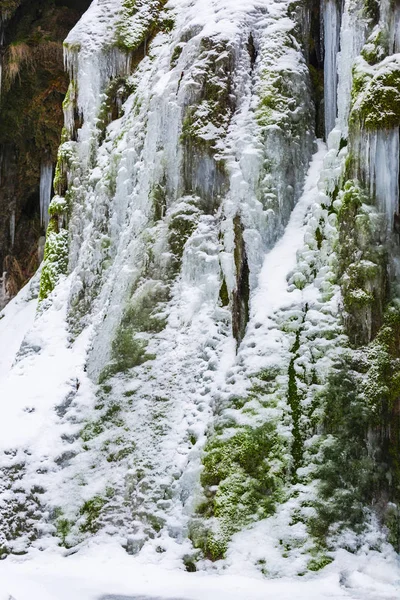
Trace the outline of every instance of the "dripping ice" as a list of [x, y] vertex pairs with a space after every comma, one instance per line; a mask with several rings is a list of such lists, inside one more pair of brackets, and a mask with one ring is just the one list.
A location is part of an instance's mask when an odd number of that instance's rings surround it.
[[53, 178], [53, 166], [51, 162], [46, 161], [41, 164], [40, 185], [40, 222], [46, 231], [49, 221], [49, 207], [52, 194]]
[[389, 234], [392, 232], [394, 215], [399, 213], [399, 155], [400, 151], [399, 136], [399, 131], [397, 127], [396, 129], [379, 131], [368, 136], [367, 149], [369, 153], [369, 163], [367, 166], [370, 178], [370, 186], [371, 196], [376, 198], [377, 204], [379, 208], [386, 216], [387, 228]]
[[337, 113], [337, 60], [339, 48], [340, 30], [340, 14], [338, 9], [336, 0], [322, 0], [323, 29], [324, 37], [325, 54], [324, 59], [324, 98], [325, 120], [325, 133], [327, 138], [334, 127], [336, 119]]

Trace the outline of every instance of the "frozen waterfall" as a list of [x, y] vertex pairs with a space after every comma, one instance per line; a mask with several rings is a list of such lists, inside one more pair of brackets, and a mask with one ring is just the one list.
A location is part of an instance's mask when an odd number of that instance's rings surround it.
[[324, 65], [324, 95], [325, 117], [325, 133], [327, 138], [334, 127], [337, 114], [337, 87], [338, 83], [337, 68], [337, 60], [339, 48], [340, 36], [340, 15], [336, 0], [322, 0], [323, 28], [325, 52]]
[[340, 27], [340, 52], [337, 58], [338, 76], [337, 98], [338, 126], [344, 137], [347, 137], [348, 131], [348, 121], [350, 109], [352, 82], [352, 71], [356, 57], [359, 55], [366, 40], [367, 28], [367, 24], [366, 20], [363, 16], [363, 11], [364, 5], [363, 0], [345, 0]]
[[394, 214], [399, 212], [399, 155], [400, 151], [399, 136], [399, 131], [397, 128], [390, 131], [382, 130], [370, 135], [368, 140], [370, 184], [371, 195], [375, 196], [379, 209], [386, 215], [388, 232], [390, 233], [393, 229], [393, 222]]

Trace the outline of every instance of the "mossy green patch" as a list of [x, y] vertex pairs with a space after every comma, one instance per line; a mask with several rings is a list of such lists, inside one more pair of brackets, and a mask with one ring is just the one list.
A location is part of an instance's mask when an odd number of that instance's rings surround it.
[[169, 230], [168, 241], [172, 252], [175, 258], [176, 265], [179, 266], [183, 253], [186, 242], [195, 230], [197, 226], [200, 215], [200, 210], [195, 204], [195, 199], [189, 199], [181, 202], [175, 206], [168, 216], [168, 226]]
[[89, 533], [93, 534], [97, 532], [100, 528], [99, 517], [100, 519], [101, 512], [107, 500], [98, 495], [87, 501], [82, 505], [79, 514], [83, 517], [83, 521], [80, 526], [80, 531], [83, 533]]
[[345, 183], [341, 198], [341, 205], [338, 215], [339, 237], [338, 258], [338, 268], [341, 275], [341, 285], [345, 315], [346, 328], [353, 345], [368, 343], [372, 338], [381, 325], [383, 309], [387, 296], [387, 253], [381, 243], [382, 232], [380, 222], [376, 217], [376, 212], [371, 206], [371, 199], [365, 194], [357, 181], [350, 180]]
[[131, 53], [147, 45], [156, 34], [161, 31], [168, 32], [173, 28], [174, 22], [172, 16], [162, 12], [162, 10], [166, 4], [166, 0], [123, 0], [121, 15], [117, 23], [116, 29], [117, 33], [115, 43], [117, 47], [127, 53]]
[[112, 344], [112, 361], [102, 372], [99, 377], [99, 383], [102, 383], [111, 377], [119, 373], [123, 373], [137, 366], [139, 366], [149, 360], [152, 360], [156, 357], [147, 353], [146, 350], [148, 344], [146, 340], [138, 338], [135, 331], [132, 327], [124, 327], [122, 324], [118, 329]]
[[323, 394], [325, 404], [324, 435], [320, 451], [316, 475], [320, 481], [317, 516], [310, 521], [311, 532], [322, 540], [326, 539], [333, 527], [336, 531], [342, 527], [349, 527], [360, 533], [365, 526], [367, 507], [372, 510], [379, 499], [398, 504], [400, 499], [400, 463], [398, 455], [400, 436], [399, 400], [400, 396], [400, 310], [398, 303], [387, 308], [382, 325], [373, 341], [367, 346], [343, 356], [332, 371], [327, 387]]
[[47, 231], [43, 266], [41, 274], [39, 297], [39, 301], [44, 301], [54, 289], [61, 275], [66, 274], [68, 267], [69, 233], [66, 229], [59, 229], [57, 217], [51, 217]]
[[159, 312], [169, 299], [170, 295], [170, 287], [160, 280], [148, 280], [137, 289], [128, 305], [121, 323], [121, 327], [130, 328], [137, 332], [157, 333], [164, 329], [166, 322], [166, 317]]
[[352, 90], [353, 104], [352, 119], [359, 119], [368, 130], [389, 129], [400, 126], [400, 63], [395, 59], [390, 61], [386, 60], [378, 64], [372, 73], [359, 67], [353, 72], [353, 92]]
[[[205, 490], [206, 500], [199, 506], [198, 511], [209, 520], [210, 527], [206, 527], [202, 536], [197, 536], [195, 543], [209, 556], [214, 559], [222, 557], [231, 536], [245, 525], [265, 517], [273, 513], [277, 502], [282, 498], [282, 484], [284, 476], [280, 460], [282, 453], [282, 441], [277, 433], [276, 424], [271, 422], [257, 427], [245, 426], [232, 430], [230, 436], [216, 434], [207, 443], [203, 460], [204, 469], [201, 476], [201, 482]], [[218, 526], [214, 527], [213, 518], [217, 520]]]
[[213, 148], [217, 139], [225, 136], [234, 108], [232, 90], [233, 51], [230, 45], [219, 39], [206, 37], [201, 40], [199, 61], [199, 65], [193, 76], [199, 88], [198, 97], [195, 103], [188, 106], [183, 122], [181, 140], [188, 147], [188, 151], [193, 153], [195, 149], [208, 152]]
[[96, 124], [98, 131], [98, 142], [101, 143], [105, 138], [107, 126], [113, 121], [121, 117], [123, 113], [122, 106], [129, 96], [135, 91], [135, 87], [126, 76], [119, 76], [111, 80], [104, 94], [104, 99], [101, 105]]

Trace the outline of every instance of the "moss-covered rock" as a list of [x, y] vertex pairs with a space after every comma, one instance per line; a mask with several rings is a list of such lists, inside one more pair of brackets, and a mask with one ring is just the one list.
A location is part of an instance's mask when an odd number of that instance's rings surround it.
[[339, 238], [339, 245], [338, 249], [339, 261], [338, 268], [341, 275], [341, 284], [343, 303], [345, 310], [344, 318], [351, 342], [356, 345], [367, 343], [373, 338], [381, 325], [383, 312], [388, 292], [387, 269], [387, 252], [381, 243], [382, 235], [382, 223], [378, 218], [375, 210], [371, 205], [371, 200], [357, 181], [349, 180], [344, 185], [344, 189], [341, 195], [341, 204], [338, 214]]
[[61, 276], [67, 273], [68, 265], [68, 260], [69, 238], [68, 230], [59, 227], [58, 221], [57, 217], [52, 216], [49, 223], [46, 241], [43, 266], [41, 274], [39, 298], [41, 301], [47, 298], [54, 289]]
[[173, 18], [162, 12], [167, 0], [123, 0], [122, 5], [121, 17], [117, 24], [117, 29], [116, 46], [127, 53], [131, 53], [144, 46], [149, 44], [152, 38], [160, 31], [170, 31], [173, 26]]
[[222, 558], [226, 550], [228, 542], [233, 534], [249, 523], [264, 518], [273, 513], [277, 502], [282, 499], [282, 485], [284, 474], [281, 461], [282, 453], [282, 441], [277, 433], [276, 424], [272, 422], [256, 427], [238, 427], [223, 435], [216, 434], [207, 442], [203, 461], [204, 469], [201, 476], [201, 481], [205, 491], [205, 499], [197, 511], [209, 520], [204, 529], [202, 535], [197, 534], [193, 542], [214, 560]]
[[366, 129], [372, 130], [383, 129], [388, 129], [400, 126], [400, 63], [395, 56], [384, 60], [372, 68], [366, 68], [360, 62], [354, 71], [353, 88], [353, 102], [352, 119], [359, 119]]
[[316, 474], [320, 481], [320, 500], [317, 504], [317, 516], [311, 520], [311, 532], [323, 541], [347, 526], [360, 534], [367, 525], [367, 510], [378, 510], [379, 519], [390, 521], [384, 507], [389, 499], [396, 507], [400, 501], [400, 474], [398, 454], [400, 435], [399, 405], [400, 401], [400, 315], [398, 302], [387, 309], [382, 325], [375, 338], [368, 346], [348, 353], [333, 369], [326, 389], [323, 393], [325, 417], [324, 421], [325, 435], [320, 450]]

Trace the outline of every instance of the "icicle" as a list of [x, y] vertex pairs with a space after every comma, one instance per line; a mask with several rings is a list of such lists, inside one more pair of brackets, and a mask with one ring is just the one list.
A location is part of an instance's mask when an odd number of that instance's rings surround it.
[[75, 124], [75, 111], [77, 111], [82, 119], [82, 127], [79, 132], [80, 150], [80, 157], [83, 164], [87, 163], [90, 152], [90, 143], [103, 96], [109, 82], [117, 76], [127, 74], [130, 69], [130, 57], [116, 48], [99, 49], [95, 50], [88, 48], [76, 49], [76, 46], [64, 43], [64, 62], [71, 79], [70, 93], [68, 99], [64, 104], [64, 113], [66, 127], [72, 135]]
[[400, 53], [400, 4], [396, 4], [395, 8], [394, 9], [394, 23], [393, 27], [394, 31], [393, 36], [394, 40], [393, 41], [393, 52], [396, 53]]
[[46, 230], [48, 225], [49, 219], [49, 208], [52, 192], [52, 188], [53, 168], [52, 163], [48, 162], [44, 162], [41, 166], [40, 189], [40, 220], [42, 227], [43, 225]]
[[383, 130], [370, 134], [367, 149], [369, 157], [370, 189], [371, 195], [375, 196], [379, 209], [386, 215], [387, 223], [387, 229], [389, 234], [393, 232], [394, 215], [399, 212], [399, 160], [400, 148], [399, 131], [397, 128], [389, 131]]
[[11, 214], [10, 221], [10, 233], [11, 247], [15, 246], [14, 245], [15, 239], [15, 211], [13, 210]]
[[352, 82], [352, 71], [355, 60], [365, 43], [367, 34], [367, 23], [364, 13], [364, 0], [346, 0], [341, 21], [340, 44], [340, 52], [338, 58], [338, 73], [339, 77], [337, 98], [338, 120], [338, 126], [341, 131], [343, 136], [347, 138], [348, 130], [348, 121], [350, 109]]
[[335, 126], [337, 111], [337, 86], [338, 82], [337, 67], [337, 58], [339, 49], [340, 33], [340, 14], [337, 5], [336, 0], [322, 0], [323, 4], [322, 9], [323, 18], [324, 36], [325, 55], [324, 62], [324, 91], [325, 123], [325, 128], [326, 138]]

